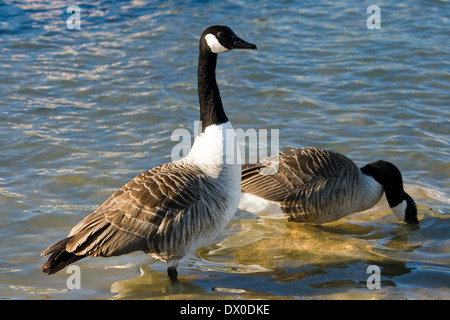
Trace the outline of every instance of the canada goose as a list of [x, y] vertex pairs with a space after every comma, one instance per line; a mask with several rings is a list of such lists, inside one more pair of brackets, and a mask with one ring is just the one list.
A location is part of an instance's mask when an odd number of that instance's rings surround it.
[[[397, 167], [391, 163], [381, 160], [370, 163], [361, 168], [357, 167], [353, 161], [341, 154], [319, 148], [308, 147], [281, 152], [278, 157], [255, 164], [243, 165], [241, 186], [243, 194], [240, 203], [239, 208], [253, 212], [258, 211], [264, 211], [266, 207], [272, 206], [273, 213], [281, 213], [288, 216], [289, 220], [300, 222], [308, 222], [318, 224], [334, 221], [352, 213], [365, 210], [375, 205], [381, 198], [384, 191], [390, 207], [399, 219], [408, 223], [418, 223], [416, 206], [414, 201], [403, 189], [402, 175]], [[275, 174], [265, 174], [260, 171], [265, 168], [273, 168]]]
[[233, 129], [224, 111], [215, 76], [217, 54], [234, 49], [256, 49], [255, 45], [240, 39], [228, 26], [210, 26], [202, 33], [199, 46], [198, 75], [198, 90], [202, 131], [196, 138], [191, 150], [185, 158], [153, 168], [140, 174], [109, 197], [100, 207], [77, 224], [70, 232], [68, 236], [45, 249], [40, 255], [52, 254], [42, 268], [43, 273], [52, 274], [85, 257], [112, 257], [140, 251], [154, 258], [166, 261], [168, 277], [174, 282], [177, 278], [177, 267], [181, 259], [187, 254], [207, 244], [225, 227], [236, 211], [240, 195], [241, 166], [238, 162], [229, 164], [224, 161], [226, 148], [225, 131]]

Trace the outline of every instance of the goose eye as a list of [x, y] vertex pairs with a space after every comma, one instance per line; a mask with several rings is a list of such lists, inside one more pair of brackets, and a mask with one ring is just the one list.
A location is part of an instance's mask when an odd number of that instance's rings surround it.
[[217, 34], [218, 37], [222, 37], [224, 33], [221, 31], [220, 30]]

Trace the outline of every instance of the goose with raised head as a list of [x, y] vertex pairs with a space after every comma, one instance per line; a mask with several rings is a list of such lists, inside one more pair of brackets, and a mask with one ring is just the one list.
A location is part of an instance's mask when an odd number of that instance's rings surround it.
[[[236, 211], [240, 196], [241, 166], [239, 162], [231, 163], [224, 162], [226, 150], [225, 132], [232, 127], [224, 111], [215, 76], [215, 71], [218, 53], [236, 49], [256, 49], [256, 46], [241, 39], [227, 26], [210, 26], [202, 33], [199, 46], [198, 73], [198, 90], [202, 130], [196, 138], [190, 152], [185, 158], [161, 165], [140, 174], [113, 194], [96, 210], [72, 228], [68, 236], [45, 249], [41, 255], [51, 255], [42, 268], [43, 273], [52, 274], [85, 257], [113, 257], [122, 256], [126, 259], [133, 259], [133, 253], [138, 252], [144, 253], [151, 258], [166, 261], [168, 277], [175, 282], [177, 278], [177, 267], [180, 261], [186, 254], [206, 245], [217, 236], [230, 220]], [[131, 266], [139, 264], [129, 261]]]
[[[418, 223], [416, 205], [413, 199], [404, 191], [401, 171], [392, 163], [381, 160], [369, 163], [360, 169], [352, 160], [341, 154], [320, 148], [306, 147], [278, 153], [278, 157], [269, 158], [256, 164], [243, 165], [241, 187], [243, 193], [240, 201], [239, 208], [256, 213], [263, 213], [269, 211], [273, 214], [286, 216], [292, 221], [320, 224], [337, 220], [352, 213], [362, 211], [373, 207], [381, 198], [384, 192], [390, 207], [399, 219], [408, 223]], [[272, 168], [274, 174], [263, 173], [267, 168]]]

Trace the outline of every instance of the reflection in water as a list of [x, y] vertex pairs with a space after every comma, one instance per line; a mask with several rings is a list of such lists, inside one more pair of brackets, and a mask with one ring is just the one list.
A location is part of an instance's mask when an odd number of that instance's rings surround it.
[[290, 297], [276, 295], [256, 290], [240, 288], [226, 287], [216, 287], [205, 289], [202, 286], [194, 284], [197, 278], [184, 276], [175, 282], [168, 281], [166, 273], [153, 270], [148, 267], [142, 267], [140, 276], [115, 282], [111, 287], [111, 292], [117, 294], [111, 299], [153, 299], [172, 300], [187, 299], [191, 300], [208, 299], [265, 299], [290, 299]]
[[124, 280], [117, 281], [111, 285], [111, 293], [118, 293], [113, 299], [192, 299], [207, 298], [214, 299], [215, 294], [207, 294], [204, 289], [199, 286], [193, 284], [185, 277], [175, 282], [171, 282], [165, 273], [153, 270], [148, 267], [142, 267], [140, 276]]
[[[231, 224], [224, 238], [217, 244], [200, 250], [188, 260], [187, 270], [183, 270], [179, 282], [170, 284], [163, 270], [160, 272], [150, 268], [143, 268], [140, 276], [115, 282], [111, 287], [111, 292], [115, 293], [114, 299], [255, 299], [298, 299], [323, 297], [332, 299], [349, 298], [420, 298], [420, 289], [406, 293], [401, 289], [404, 281], [410, 282], [421, 256], [418, 252], [425, 249], [420, 236], [420, 226], [392, 223], [383, 224], [379, 221], [391, 215], [389, 208], [378, 207], [341, 221], [320, 226], [295, 223], [277, 219], [257, 218], [241, 211]], [[370, 265], [377, 265], [381, 269], [380, 290], [368, 290], [366, 282], [371, 273], [366, 272]], [[444, 284], [435, 284], [429, 293], [434, 298], [442, 298], [449, 294]], [[366, 219], [373, 211], [378, 215], [374, 220]], [[447, 270], [445, 265], [442, 269], [442, 274], [446, 274]], [[445, 256], [441, 264], [446, 265]], [[427, 281], [425, 276], [419, 283]]]
[[[416, 251], [424, 248], [416, 235], [420, 230], [420, 225], [407, 225], [399, 223], [390, 223], [384, 224], [377, 220], [392, 216], [386, 206], [381, 214], [379, 206], [364, 213], [336, 222], [320, 226], [294, 223], [278, 219], [241, 219], [236, 221], [232, 227], [236, 233], [222, 241], [211, 250], [200, 251], [199, 255], [203, 261], [220, 263], [226, 266], [242, 265], [260, 266], [260, 276], [267, 276], [267, 283], [290, 283], [311, 289], [363, 289], [363, 293], [369, 294], [371, 291], [367, 289], [366, 281], [369, 275], [367, 271], [368, 266], [375, 265], [381, 268], [381, 288], [393, 288], [397, 286], [396, 278], [409, 275], [416, 267], [408, 265], [418, 261]], [[367, 219], [367, 215], [376, 212], [378, 217], [373, 220]], [[309, 291], [297, 288], [297, 294], [304, 294]], [[445, 265], [445, 256], [441, 262]], [[365, 220], [360, 217], [365, 216]]]

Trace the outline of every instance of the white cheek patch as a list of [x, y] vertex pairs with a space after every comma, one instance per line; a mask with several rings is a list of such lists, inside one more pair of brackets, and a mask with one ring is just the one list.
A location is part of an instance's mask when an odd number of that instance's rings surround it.
[[207, 34], [205, 37], [206, 42], [209, 47], [213, 53], [219, 53], [224, 52], [230, 50], [221, 45], [217, 38], [212, 34]]
[[392, 207], [392, 209], [397, 217], [401, 220], [404, 221], [405, 217], [405, 212], [407, 207], [407, 203], [406, 200], [403, 200], [401, 203], [394, 207]]

